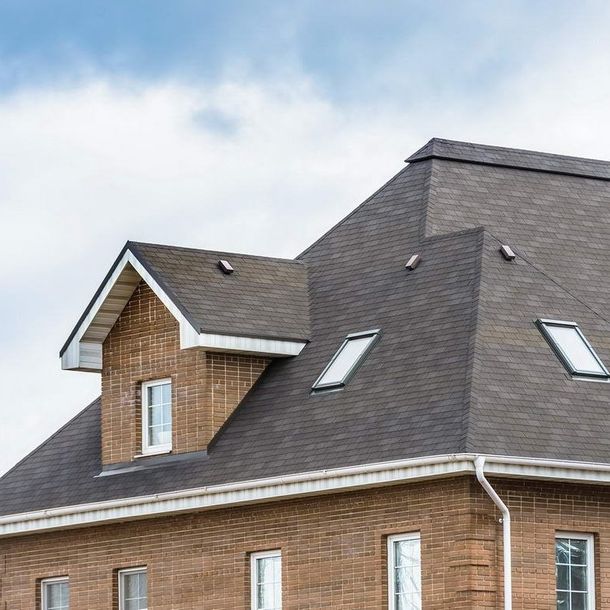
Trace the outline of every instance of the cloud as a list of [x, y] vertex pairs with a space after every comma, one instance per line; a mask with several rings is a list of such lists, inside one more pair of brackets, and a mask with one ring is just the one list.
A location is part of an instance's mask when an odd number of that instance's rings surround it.
[[327, 96], [302, 72], [287, 70], [280, 79], [251, 79], [229, 75], [213, 86], [175, 81], [147, 83], [92, 74], [77, 84], [22, 89], [0, 98], [0, 200], [2, 238], [0, 242], [0, 282], [2, 287], [0, 340], [1, 434], [0, 472], [8, 467], [94, 398], [100, 389], [97, 375], [60, 372], [57, 351], [126, 239], [293, 257], [402, 167], [402, 160], [431, 137], [437, 136], [609, 158], [610, 125], [606, 118], [610, 86], [607, 37], [596, 36], [594, 27], [573, 38], [573, 44], [548, 44], [535, 58], [492, 88], [460, 95], [408, 99], [367, 97], [360, 103], [345, 104]]
[[0, 99], [0, 194], [3, 233], [0, 242], [0, 280], [5, 297], [0, 306], [5, 323], [0, 330], [0, 384], [3, 388], [0, 470], [5, 469], [96, 396], [100, 384], [97, 375], [58, 371], [57, 351], [126, 239], [131, 239], [292, 257], [402, 166], [402, 157], [414, 146], [392, 127], [387, 118], [379, 120], [358, 112], [346, 114], [323, 99], [305, 77], [278, 84], [229, 81], [208, 88], [172, 83], [150, 85], [99, 79], [68, 88], [31, 89]]

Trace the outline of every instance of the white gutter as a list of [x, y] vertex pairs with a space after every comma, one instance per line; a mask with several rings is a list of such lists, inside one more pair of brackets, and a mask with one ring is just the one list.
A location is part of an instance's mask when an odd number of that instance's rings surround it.
[[486, 478], [484, 471], [486, 459], [484, 456], [477, 456], [474, 461], [476, 476], [478, 481], [502, 513], [503, 541], [503, 569], [504, 591], [504, 610], [512, 610], [512, 567], [511, 544], [511, 522], [509, 509]]
[[[464, 453], [410, 459], [323, 470], [177, 491], [144, 496], [124, 498], [9, 515], [0, 517], [0, 537], [84, 526], [208, 509], [271, 501], [415, 481], [471, 473], [475, 473], [476, 454]], [[485, 459], [485, 470], [488, 475], [526, 479], [539, 479], [566, 482], [582, 482], [610, 485], [610, 464], [601, 464], [487, 455]]]

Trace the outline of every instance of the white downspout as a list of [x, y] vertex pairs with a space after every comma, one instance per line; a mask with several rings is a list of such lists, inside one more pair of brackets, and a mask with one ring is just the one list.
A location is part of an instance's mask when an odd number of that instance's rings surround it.
[[503, 539], [504, 604], [504, 610], [512, 610], [512, 569], [511, 546], [511, 532], [510, 513], [508, 508], [499, 496], [484, 475], [485, 457], [481, 456], [477, 456], [474, 461], [475, 470], [477, 479], [481, 485], [502, 513]]

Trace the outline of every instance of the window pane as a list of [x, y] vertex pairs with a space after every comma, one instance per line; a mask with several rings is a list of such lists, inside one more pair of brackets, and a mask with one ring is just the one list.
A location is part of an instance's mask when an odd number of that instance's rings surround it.
[[358, 361], [374, 338], [374, 335], [370, 336], [352, 339], [348, 340], [341, 349], [334, 360], [331, 365], [318, 382], [318, 385], [335, 384], [341, 383], [352, 368]]
[[148, 605], [147, 602], [147, 575], [145, 571], [138, 571], [136, 572], [125, 572], [121, 573], [121, 610], [146, 610]]
[[147, 428], [145, 434], [146, 445], [144, 449], [148, 447], [171, 446], [171, 382], [154, 385], [146, 387], [146, 412]]
[[597, 360], [576, 329], [572, 327], [562, 326], [546, 325], [548, 332], [570, 361], [575, 370], [581, 372], [591, 372], [600, 374], [604, 374], [604, 371]]
[[54, 582], [44, 583], [44, 610], [69, 610], [69, 585], [67, 581], [62, 581], [60, 582]]
[[162, 403], [162, 386], [156, 385], [148, 387], [148, 395], [149, 393], [148, 404], [151, 405], [158, 405]]
[[571, 610], [587, 610], [587, 605], [586, 594], [582, 593], [571, 593], [571, 600], [572, 604], [571, 606]]
[[569, 597], [570, 599], [570, 594], [566, 592], [557, 592], [557, 610], [569, 610], [570, 608]]
[[277, 556], [263, 557], [255, 559], [255, 566], [254, 575], [255, 581], [254, 585], [255, 589], [255, 608], [252, 610], [281, 610], [282, 605], [281, 600], [281, 559], [278, 555]]
[[570, 552], [568, 540], [557, 539], [556, 544], [556, 563], [562, 563], [566, 564], [569, 563]]
[[420, 555], [420, 539], [394, 540], [392, 547], [393, 582], [392, 586], [396, 610], [419, 610], [421, 606], [421, 578]]
[[570, 563], [574, 565], [586, 565], [587, 561], [587, 540], [576, 540], [572, 539], [570, 542]]
[[557, 538], [556, 543], [556, 576], [557, 610], [589, 610], [592, 593], [589, 589], [589, 570], [593, 569], [588, 564], [590, 540], [578, 538]]

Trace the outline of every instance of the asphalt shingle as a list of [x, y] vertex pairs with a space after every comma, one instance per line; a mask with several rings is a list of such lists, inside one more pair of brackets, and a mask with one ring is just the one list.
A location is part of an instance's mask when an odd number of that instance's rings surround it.
[[[610, 277], [606, 266], [610, 247], [610, 163], [436, 140], [410, 158], [410, 165], [294, 261], [260, 273], [289, 286], [277, 299], [285, 304], [281, 326], [297, 337], [306, 331], [309, 344], [297, 358], [274, 361], [217, 438], [205, 459], [106, 477], [95, 477], [101, 471], [99, 408], [97, 401], [0, 480], [0, 514], [61, 506], [318, 469], [465, 451], [610, 463], [609, 384], [571, 381], [534, 325], [537, 317], [568, 319], [578, 322], [606, 364], [610, 364]], [[199, 320], [222, 329], [222, 315], [215, 309], [224, 298], [238, 299], [245, 321], [252, 309], [238, 289], [229, 293], [222, 278], [208, 294], [200, 289], [207, 272], [203, 262], [218, 258], [199, 251], [135, 244], [137, 249]], [[382, 337], [344, 391], [312, 395], [309, 389], [346, 334], [381, 327]], [[310, 326], [302, 325], [305, 304], [301, 283], [307, 278]], [[518, 255], [509, 263], [498, 252], [501, 243], [508, 243]], [[422, 263], [412, 272], [403, 267], [414, 252], [422, 255]], [[230, 255], [236, 269], [246, 268], [250, 261]], [[248, 295], [256, 291], [256, 286], [243, 286]]]

